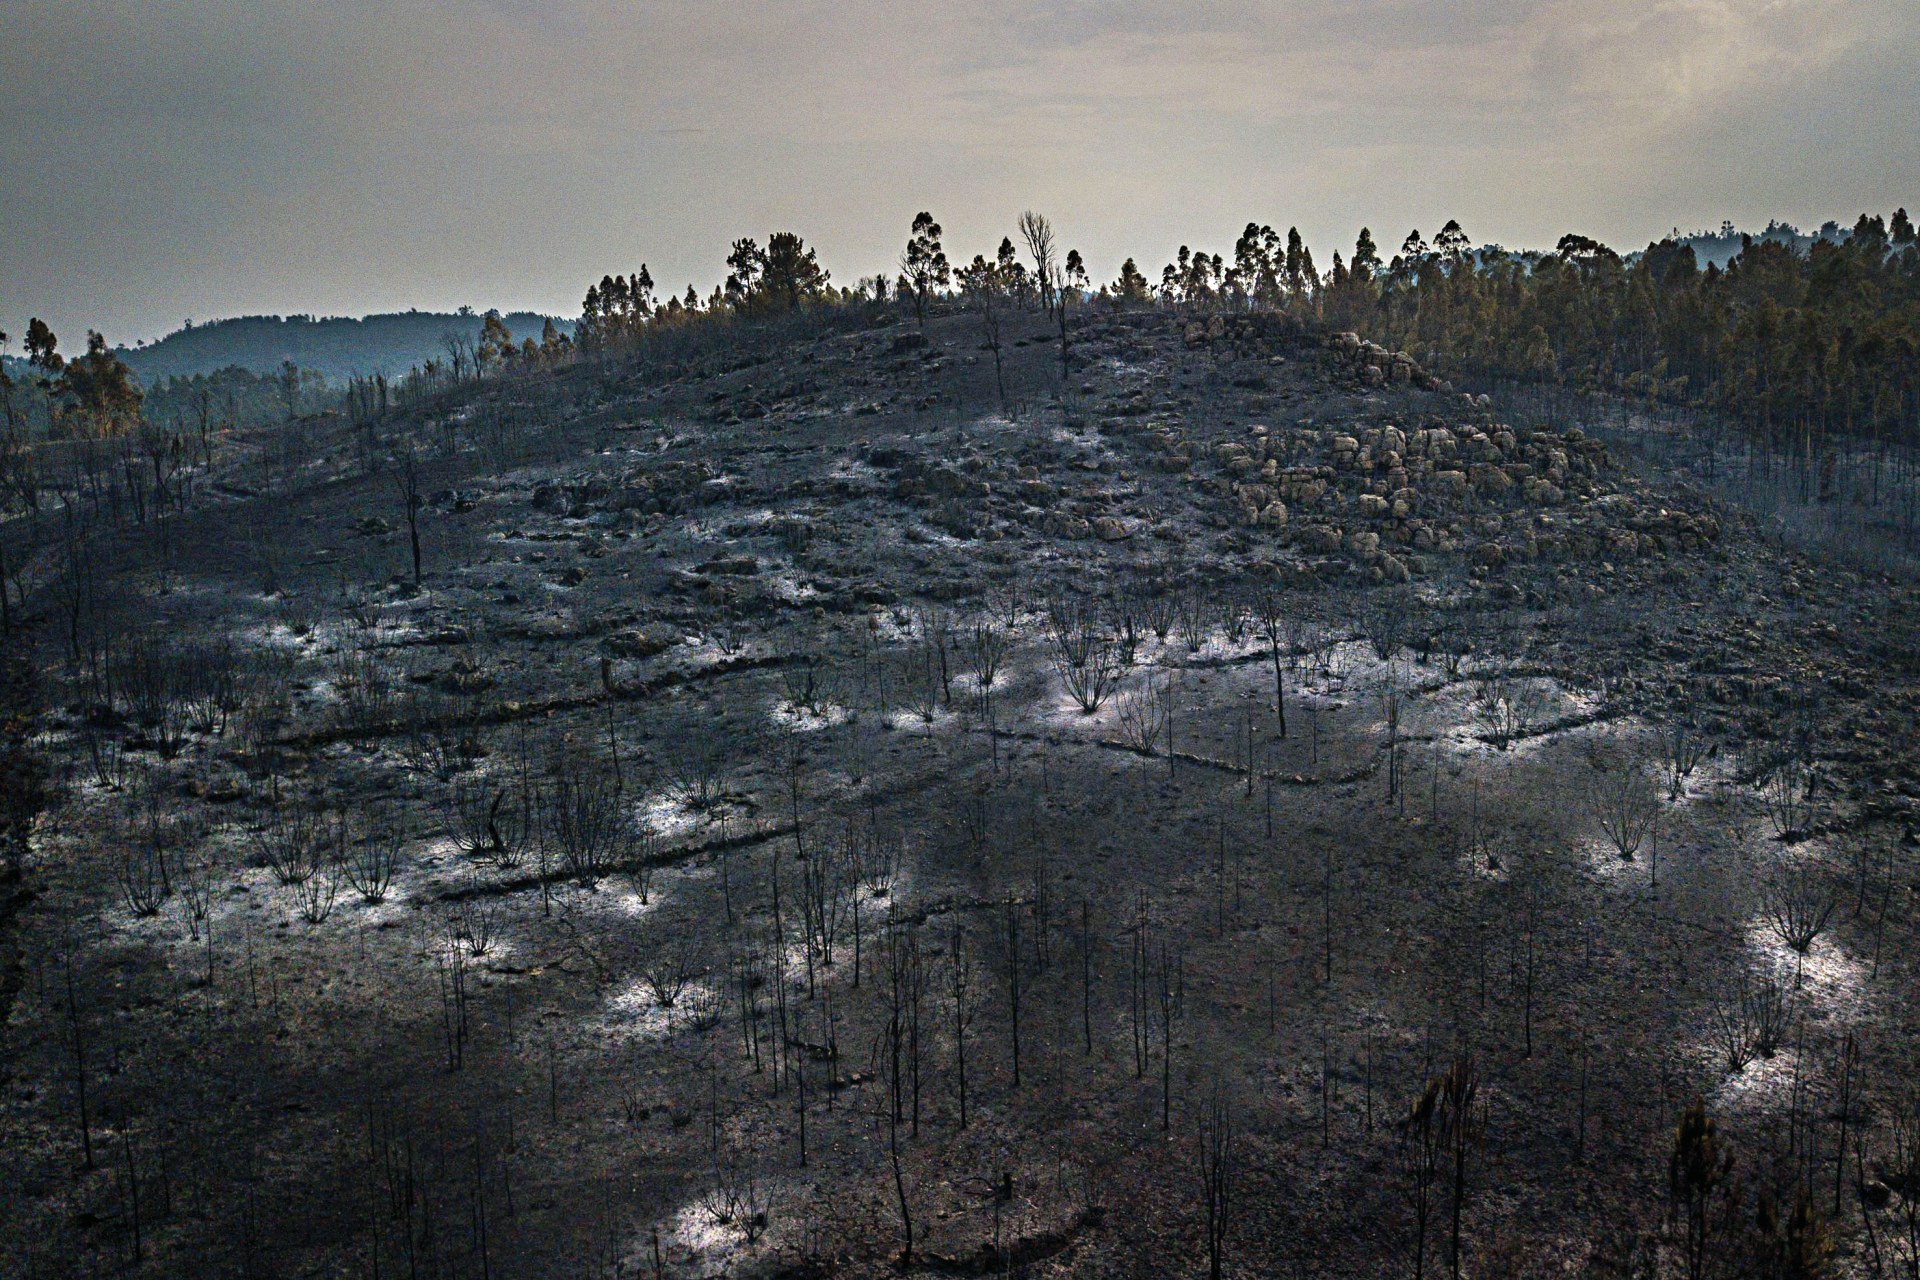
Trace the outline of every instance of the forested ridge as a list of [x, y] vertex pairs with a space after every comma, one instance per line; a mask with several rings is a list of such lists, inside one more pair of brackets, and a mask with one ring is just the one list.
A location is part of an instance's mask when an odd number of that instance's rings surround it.
[[1413, 235], [1383, 273], [1359, 251], [1351, 268], [1337, 262], [1327, 284], [1324, 311], [1329, 320], [1419, 355], [1431, 368], [1468, 378], [1549, 381], [1584, 390], [1616, 392], [1713, 410], [1739, 423], [1765, 444], [1820, 452], [1836, 434], [1912, 449], [1920, 424], [1920, 254], [1908, 214], [1900, 209], [1888, 222], [1863, 215], [1843, 244], [1817, 240], [1806, 250], [1750, 237], [1725, 270], [1699, 267], [1691, 246], [1665, 239], [1629, 260], [1584, 236], [1565, 235], [1553, 254], [1474, 253], [1444, 232], [1432, 247]]

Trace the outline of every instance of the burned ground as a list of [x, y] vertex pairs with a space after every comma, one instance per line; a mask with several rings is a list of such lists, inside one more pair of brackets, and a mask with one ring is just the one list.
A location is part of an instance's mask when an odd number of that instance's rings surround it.
[[[1453, 1180], [1422, 1174], [1410, 1106], [1457, 1059], [1478, 1073], [1460, 1245], [1474, 1274], [1619, 1273], [1680, 1264], [1666, 1176], [1676, 1117], [1698, 1095], [1738, 1156], [1742, 1215], [1713, 1248], [1753, 1249], [1752, 1197], [1811, 1192], [1851, 1270], [1907, 1257], [1913, 1134], [1904, 1078], [1912, 971], [1913, 589], [1798, 556], [1688, 479], [1635, 461], [1633, 417], [1597, 403], [1550, 415], [1445, 389], [1406, 358], [1264, 320], [1076, 317], [1064, 380], [1057, 333], [1036, 316], [1008, 326], [1001, 381], [970, 317], [826, 330], [677, 366], [609, 358], [453, 389], [368, 423], [325, 418], [221, 447], [182, 513], [46, 545], [18, 578], [51, 702], [31, 743], [58, 785], [21, 855], [6, 1016], [5, 1266], [9, 1274], [879, 1275], [901, 1265], [933, 1274], [1169, 1275], [1207, 1270], [1206, 1153], [1230, 1115], [1227, 1274], [1365, 1275], [1447, 1265]], [[419, 471], [420, 582], [391, 456], [410, 439]]]

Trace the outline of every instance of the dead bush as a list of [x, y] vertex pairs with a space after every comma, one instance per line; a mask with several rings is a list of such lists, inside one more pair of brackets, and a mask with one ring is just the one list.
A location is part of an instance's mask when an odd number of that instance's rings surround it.
[[482, 779], [456, 779], [449, 788], [445, 805], [448, 824], [458, 848], [471, 857], [492, 860], [505, 870], [518, 864], [529, 834], [525, 806], [515, 802], [509, 789]]
[[1550, 689], [1546, 681], [1535, 678], [1500, 676], [1489, 676], [1479, 682], [1474, 695], [1473, 712], [1482, 740], [1503, 751], [1532, 731], [1543, 715], [1549, 703]]
[[293, 886], [298, 912], [309, 925], [323, 924], [332, 913], [338, 893], [338, 881], [334, 875], [322, 868]]
[[296, 886], [311, 878], [321, 867], [327, 847], [326, 833], [319, 815], [306, 806], [291, 804], [269, 811], [251, 837], [261, 861], [283, 885]]
[[1838, 887], [1823, 868], [1810, 860], [1799, 860], [1787, 864], [1768, 878], [1763, 897], [1763, 912], [1775, 935], [1789, 949], [1804, 956], [1827, 924], [1839, 901]]
[[1635, 750], [1616, 748], [1592, 753], [1584, 798], [1586, 808], [1622, 860], [1631, 862], [1643, 843], [1657, 832], [1661, 802], [1659, 792], [1649, 775], [1644, 758]]
[[1163, 738], [1171, 708], [1171, 684], [1164, 679], [1157, 680], [1152, 672], [1148, 672], [1137, 686], [1119, 693], [1117, 704], [1117, 716], [1124, 742], [1146, 755], [1154, 755]]
[[366, 835], [340, 849], [336, 866], [339, 874], [367, 903], [376, 904], [384, 901], [396, 874], [404, 838], [391, 815], [377, 815], [369, 825], [370, 829]]
[[546, 837], [568, 875], [585, 886], [615, 871], [644, 865], [654, 854], [652, 830], [630, 820], [622, 788], [609, 770], [592, 761], [573, 759], [556, 766], [553, 783], [542, 807]]
[[1800, 755], [1794, 754], [1768, 762], [1758, 781], [1763, 805], [1771, 826], [1781, 840], [1789, 842], [1802, 838], [1812, 830], [1819, 812], [1817, 776]]
[[641, 971], [644, 983], [657, 1004], [664, 1009], [673, 1009], [701, 971], [693, 946], [682, 938], [660, 946], [642, 966]]
[[1720, 992], [1715, 1002], [1712, 1034], [1716, 1048], [1728, 1072], [1738, 1074], [1755, 1056], [1771, 1060], [1785, 1038], [1792, 1011], [1791, 984], [1770, 961], [1754, 971], [1744, 969]]
[[130, 912], [137, 917], [149, 917], [157, 914], [169, 891], [164, 851], [145, 841], [125, 841], [120, 843], [113, 856], [112, 869], [115, 881]]

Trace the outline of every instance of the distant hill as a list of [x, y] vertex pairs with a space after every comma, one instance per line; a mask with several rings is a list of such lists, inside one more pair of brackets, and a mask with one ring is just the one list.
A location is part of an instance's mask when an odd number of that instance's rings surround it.
[[[355, 318], [339, 317], [316, 319], [307, 315], [241, 317], [185, 327], [141, 348], [123, 348], [119, 354], [149, 388], [171, 375], [191, 376], [237, 365], [261, 374], [277, 370], [286, 359], [335, 381], [379, 371], [394, 375], [446, 354], [442, 336], [450, 332], [477, 339], [483, 315], [412, 311]], [[546, 317], [523, 311], [502, 316], [516, 339], [539, 339]], [[572, 322], [555, 318], [554, 323], [563, 334], [571, 332]]]

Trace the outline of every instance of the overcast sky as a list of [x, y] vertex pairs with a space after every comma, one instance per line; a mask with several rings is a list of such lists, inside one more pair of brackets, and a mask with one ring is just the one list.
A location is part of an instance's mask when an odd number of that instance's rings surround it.
[[1457, 216], [1474, 241], [1545, 247], [1571, 229], [1632, 249], [1669, 230], [1783, 219], [1806, 225], [1920, 203], [1920, 13], [1913, 0], [1295, 0], [1029, 0], [838, 0], [834, 3], [561, 0], [0, 0], [0, 327], [18, 339], [30, 314], [50, 319], [70, 349], [94, 326], [116, 341], [153, 338], [192, 316], [499, 306], [573, 315], [589, 282], [648, 263], [661, 287], [712, 289], [731, 238], [797, 230], [841, 283], [891, 266], [915, 211], [929, 208], [945, 226], [950, 257], [991, 251], [1025, 207], [1042, 211], [1103, 280], [1130, 254], [1152, 275], [1183, 243], [1225, 253], [1246, 221], [1299, 226], [1323, 266], [1367, 224], [1384, 250]]

